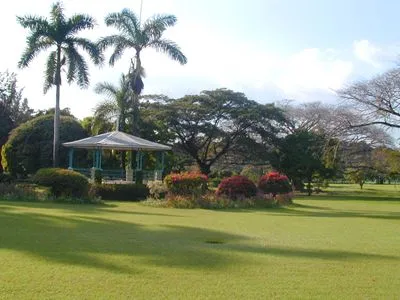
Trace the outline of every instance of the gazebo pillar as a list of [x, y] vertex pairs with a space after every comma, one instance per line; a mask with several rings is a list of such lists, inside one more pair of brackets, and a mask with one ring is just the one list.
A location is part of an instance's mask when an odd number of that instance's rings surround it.
[[68, 155], [69, 161], [69, 165], [68, 169], [73, 170], [73, 162], [74, 148], [70, 148], [69, 151]]

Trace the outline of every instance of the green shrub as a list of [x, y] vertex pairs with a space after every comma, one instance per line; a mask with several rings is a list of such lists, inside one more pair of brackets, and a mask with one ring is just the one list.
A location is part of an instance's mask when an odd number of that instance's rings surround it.
[[216, 178], [211, 178], [208, 180], [209, 186], [214, 187], [212, 188], [217, 188], [220, 183], [221, 183], [222, 179], [218, 177], [214, 177]]
[[52, 194], [56, 197], [72, 197], [83, 198], [87, 197], [88, 193], [88, 179], [83, 175], [77, 172], [71, 170], [55, 168], [45, 168], [40, 170], [33, 176], [33, 182], [38, 184], [44, 186], [50, 187]]
[[151, 197], [155, 199], [160, 199], [164, 198], [168, 190], [166, 186], [162, 181], [156, 180], [155, 181], [151, 181], [147, 182], [147, 186], [149, 190], [150, 196]]
[[10, 183], [12, 182], [14, 178], [9, 174], [5, 173], [0, 173], [0, 183]]
[[263, 168], [255, 166], [249, 165], [248, 165], [244, 167], [241, 172], [240, 175], [244, 176], [248, 178], [256, 184], [258, 183], [260, 177], [264, 174], [263, 169]]
[[256, 196], [257, 192], [257, 188], [253, 182], [246, 177], [239, 175], [229, 177], [222, 180], [217, 189], [216, 194], [218, 196], [222, 196], [222, 195], [226, 196], [231, 199], [239, 199]]
[[190, 195], [194, 196], [201, 195], [205, 193], [207, 189], [207, 181], [208, 179], [206, 175], [196, 172], [186, 172], [184, 173], [172, 173], [166, 176], [164, 180], [169, 192], [176, 195]]
[[[12, 130], [9, 138], [7, 142], [2, 148], [2, 164], [5, 171], [15, 176], [23, 177], [29, 174], [34, 174], [38, 169], [51, 167], [52, 162], [53, 128], [53, 115], [46, 115], [38, 117], [27, 122]], [[60, 125], [60, 143], [62, 143], [84, 138], [87, 136], [84, 130], [78, 121], [72, 117], [61, 116]], [[59, 153], [60, 159], [60, 166], [66, 168], [68, 163], [67, 154], [68, 149], [62, 146]], [[76, 155], [74, 159], [80, 159], [80, 155]]]
[[94, 183], [97, 184], [102, 184], [103, 177], [102, 176], [102, 171], [99, 169], [95, 169], [94, 172]]
[[13, 201], [36, 201], [40, 200], [40, 196], [39, 194], [32, 185], [20, 184], [18, 184], [0, 183], [0, 199], [2, 200]]
[[94, 185], [91, 187], [90, 194], [94, 195], [101, 198], [103, 200], [109, 200], [130, 201], [139, 201], [145, 199], [149, 196], [149, 189], [145, 185], [141, 184], [103, 184], [101, 185]]

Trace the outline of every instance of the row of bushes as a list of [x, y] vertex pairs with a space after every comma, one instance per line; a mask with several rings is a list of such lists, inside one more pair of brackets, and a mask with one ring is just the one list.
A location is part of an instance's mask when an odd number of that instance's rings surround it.
[[[0, 174], [0, 197], [4, 200], [25, 200], [29, 201], [42, 200], [52, 200], [64, 202], [72, 202], [76, 203], [81, 202], [97, 202], [101, 200], [137, 201], [145, 199], [149, 194], [149, 190], [144, 184], [109, 184], [105, 185], [99, 184], [90, 184], [87, 178], [83, 175], [77, 172], [70, 170], [54, 168], [40, 169], [31, 179], [31, 183], [25, 184], [14, 184], [9, 176], [4, 174]], [[47, 194], [37, 192], [40, 190], [36, 186], [46, 187]]]
[[166, 195], [163, 205], [175, 207], [182, 207], [186, 208], [197, 207], [211, 208], [232, 207], [250, 207], [255, 205], [260, 206], [269, 206], [273, 203], [278, 204], [286, 204], [291, 203], [292, 197], [292, 187], [287, 176], [275, 172], [271, 172], [264, 175], [259, 179], [258, 186], [251, 180], [245, 176], [239, 175], [229, 177], [222, 180], [214, 193], [207, 190], [207, 176], [199, 173], [188, 172], [177, 174], [171, 174], [165, 177], [164, 182], [153, 182], [149, 184], [150, 195], [154, 199], [159, 199]]

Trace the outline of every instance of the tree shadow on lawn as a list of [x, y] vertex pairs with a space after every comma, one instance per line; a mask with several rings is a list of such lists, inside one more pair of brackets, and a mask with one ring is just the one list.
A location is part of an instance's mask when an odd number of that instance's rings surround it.
[[380, 259], [397, 260], [399, 257], [344, 251], [338, 251], [319, 249], [307, 249], [257, 245], [253, 240], [245, 236], [231, 234], [202, 228], [179, 226], [146, 226], [134, 223], [109, 220], [99, 217], [81, 215], [64, 217], [44, 214], [23, 212], [9, 207], [0, 209], [0, 249], [6, 249], [18, 251], [50, 262], [94, 268], [119, 273], [133, 274], [144, 272], [145, 268], [158, 266], [176, 268], [215, 270], [233, 265], [249, 263], [247, 255], [236, 254], [260, 254], [298, 258], [313, 258], [333, 260]]
[[68, 203], [46, 202], [12, 201], [4, 201], [0, 200], [0, 209], [2, 209], [8, 205], [12, 207], [23, 207], [43, 209], [51, 209], [62, 210], [67, 212], [86, 213], [90, 213], [94, 214], [105, 213], [126, 214], [133, 215], [159, 216], [176, 217], [185, 217], [177, 214], [169, 214], [154, 212], [149, 213], [149, 212], [126, 210], [119, 209], [120, 206], [116, 203], [108, 202], [96, 204], [78, 204]]
[[270, 214], [286, 216], [313, 217], [340, 218], [368, 218], [377, 219], [396, 220], [400, 220], [400, 212], [382, 211], [360, 210], [335, 210], [335, 209], [302, 204], [293, 204], [292, 206], [286, 207], [281, 207], [276, 209], [270, 210], [264, 210], [263, 212]]

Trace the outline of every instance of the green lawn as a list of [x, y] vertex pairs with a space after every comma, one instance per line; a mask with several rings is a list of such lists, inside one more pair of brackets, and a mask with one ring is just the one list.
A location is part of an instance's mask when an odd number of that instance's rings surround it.
[[60, 298], [83, 299], [118, 299], [123, 298], [146, 299], [234, 299], [304, 298], [337, 299], [400, 299], [400, 187], [367, 185], [362, 192], [355, 186], [337, 185], [329, 189], [333, 194], [297, 198], [291, 208], [263, 210], [188, 210], [153, 208], [133, 203], [110, 202], [105, 205], [67, 205], [47, 203], [0, 202], [0, 299], [55, 299]]

